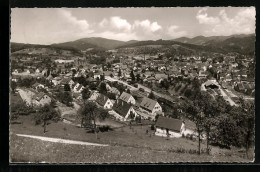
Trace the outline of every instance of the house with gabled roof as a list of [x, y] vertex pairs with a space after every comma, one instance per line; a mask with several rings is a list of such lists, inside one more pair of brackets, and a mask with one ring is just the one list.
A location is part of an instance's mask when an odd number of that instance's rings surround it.
[[41, 106], [46, 104], [50, 104], [51, 102], [51, 97], [49, 97], [46, 93], [40, 92], [41, 93], [36, 93], [32, 98], [32, 104], [36, 105], [37, 106]]
[[140, 104], [140, 107], [141, 109], [146, 111], [153, 116], [157, 115], [156, 114], [156, 112], [162, 112], [162, 108], [158, 102], [149, 98], [146, 97], [145, 96]]
[[120, 119], [124, 121], [130, 120], [132, 119], [136, 119], [134, 118], [138, 115], [137, 112], [136, 112], [131, 104], [124, 101], [120, 99], [117, 99], [112, 108], [112, 110], [118, 115], [116, 116], [120, 116]]
[[102, 108], [107, 109], [111, 109], [113, 105], [113, 102], [106, 96], [102, 94], [100, 94], [97, 98], [96, 100], [97, 104], [101, 106]]
[[108, 91], [110, 93], [112, 93], [116, 95], [116, 97], [117, 99], [120, 94], [120, 91], [116, 88], [115, 87], [111, 87]]
[[32, 86], [32, 88], [36, 89], [36, 90], [40, 88], [44, 88], [44, 85], [36, 82], [36, 84], [35, 82]]
[[91, 101], [97, 101], [95, 100], [99, 97], [100, 93], [97, 92], [99, 91], [93, 91], [93, 92], [88, 100]]
[[183, 134], [185, 129], [185, 125], [183, 121], [178, 119], [163, 117], [164, 116], [159, 116], [155, 125], [155, 135], [160, 136], [168, 137], [173, 138], [178, 138], [182, 137], [182, 133]]
[[136, 102], [134, 98], [131, 94], [124, 92], [120, 95], [119, 99], [125, 101], [126, 103], [135, 104]]

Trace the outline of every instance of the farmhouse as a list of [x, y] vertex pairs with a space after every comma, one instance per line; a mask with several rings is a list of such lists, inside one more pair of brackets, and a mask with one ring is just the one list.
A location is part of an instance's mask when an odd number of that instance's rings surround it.
[[185, 128], [185, 123], [182, 121], [178, 119], [168, 118], [160, 116], [157, 121], [155, 125], [155, 131], [156, 129], [155, 135], [160, 136], [166, 137], [168, 136], [174, 138], [174, 137], [178, 138], [182, 137], [183, 132], [184, 134]]
[[118, 99], [114, 104], [112, 108], [115, 113], [120, 116], [122, 117], [120, 119], [124, 121], [134, 119], [137, 115], [137, 114], [133, 107], [130, 103], [127, 103], [122, 100]]
[[113, 102], [106, 96], [102, 94], [101, 94], [97, 97], [96, 102], [101, 106], [103, 107], [101, 108], [107, 109], [111, 109], [113, 105]]
[[149, 98], [146, 97], [145, 96], [140, 104], [140, 108], [146, 111], [150, 114], [154, 116], [156, 115], [156, 112], [162, 112], [162, 108], [158, 102]]
[[36, 83], [32, 85], [32, 88], [36, 89], [36, 90], [40, 88], [44, 88], [44, 85], [42, 84], [40, 84], [36, 82]]
[[119, 98], [121, 100], [125, 101], [126, 103], [135, 104], [136, 103], [134, 97], [131, 95], [125, 92], [123, 92]]
[[32, 98], [32, 103], [37, 106], [43, 105], [46, 104], [50, 104], [51, 102], [51, 98], [46, 94], [42, 92], [39, 92], [41, 93], [35, 94]]
[[96, 100], [99, 96], [101, 94], [96, 91], [94, 91], [91, 95], [89, 99], [87, 100], [92, 101], [96, 101]]

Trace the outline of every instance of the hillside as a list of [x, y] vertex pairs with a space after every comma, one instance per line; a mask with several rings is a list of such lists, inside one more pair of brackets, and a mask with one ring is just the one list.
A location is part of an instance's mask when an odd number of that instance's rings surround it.
[[198, 36], [193, 38], [189, 38], [183, 37], [173, 40], [163, 40], [151, 41], [153, 40], [145, 41], [141, 41], [130, 44], [124, 45], [117, 48], [120, 48], [135, 47], [155, 45], [163, 45], [167, 46], [172, 45], [176, 45], [196, 51], [212, 52], [223, 53], [235, 52], [243, 54], [253, 54], [255, 50], [255, 35], [251, 34], [249, 35], [245, 35], [223, 36], [214, 36], [210, 37]]
[[102, 38], [98, 37], [92, 37], [90, 38], [84, 38], [77, 40], [74, 41], [57, 44], [52, 44], [52, 46], [59, 47], [71, 47], [75, 48], [79, 50], [85, 50], [89, 48], [97, 48], [106, 50], [111, 49], [113, 49], [119, 46], [125, 45], [130, 43], [134, 43], [137, 41], [133, 40], [127, 42], [115, 40]]

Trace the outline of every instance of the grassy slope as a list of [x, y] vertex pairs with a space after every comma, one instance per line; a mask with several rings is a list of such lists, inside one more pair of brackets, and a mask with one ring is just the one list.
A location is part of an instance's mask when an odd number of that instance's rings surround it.
[[125, 147], [121, 146], [104, 147], [86, 146], [70, 145], [59, 143], [52, 143], [26, 138], [22, 138], [15, 136], [11, 136], [10, 152], [11, 162], [50, 162], [54, 163], [59, 162], [73, 162], [96, 163], [118, 163], [141, 162], [145, 163], [154, 162], [156, 163], [161, 162], [202, 162], [200, 161], [208, 162], [212, 162], [216, 161], [221, 162], [229, 162], [234, 161], [245, 162], [245, 160], [241, 158], [234, 158], [230, 156], [214, 156], [202, 155], [199, 157], [195, 154], [187, 154], [163, 151], [157, 151], [144, 148]]
[[[39, 161], [54, 162], [134, 162], [168, 162], [193, 161], [193, 162], [200, 161], [240, 161], [248, 161], [240, 157], [241, 155], [234, 151], [220, 149], [216, 147], [212, 147], [212, 155], [206, 155], [204, 154], [199, 157], [195, 154], [181, 153], [175, 153], [180, 148], [184, 148], [187, 150], [193, 150], [197, 149], [197, 142], [184, 139], [185, 138], [167, 140], [161, 137], [151, 135], [146, 135], [145, 132], [148, 129], [151, 134], [151, 132], [148, 126], [135, 126], [133, 130], [129, 128], [129, 126], [112, 131], [98, 134], [100, 139], [96, 139], [94, 134], [88, 133], [83, 129], [81, 128], [60, 122], [56, 123], [51, 123], [47, 128], [48, 132], [44, 135], [42, 126], [35, 126], [31, 116], [21, 116], [20, 119], [24, 124], [14, 124], [10, 126], [11, 135], [10, 148], [10, 157], [15, 161], [28, 161], [35, 162]], [[42, 142], [42, 141], [18, 137], [14, 135], [14, 133], [38, 135], [49, 137], [56, 137], [60, 138], [85, 141], [110, 144], [111, 146], [102, 148], [100, 147], [86, 146], [70, 145], [55, 143]], [[203, 143], [201, 148], [205, 148], [205, 144]]]

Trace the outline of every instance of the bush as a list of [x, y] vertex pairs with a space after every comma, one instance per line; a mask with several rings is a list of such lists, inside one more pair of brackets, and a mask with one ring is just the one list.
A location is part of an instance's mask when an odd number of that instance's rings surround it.
[[155, 126], [153, 125], [151, 125], [151, 130], [155, 130]]
[[110, 126], [106, 125], [104, 126], [100, 126], [99, 128], [100, 132], [108, 132], [109, 130], [113, 130]]

